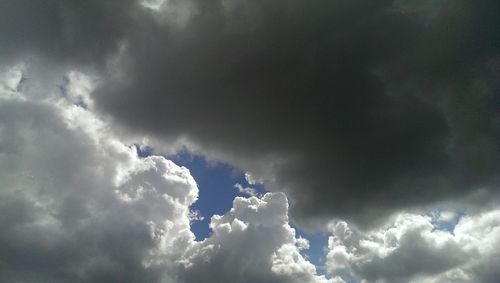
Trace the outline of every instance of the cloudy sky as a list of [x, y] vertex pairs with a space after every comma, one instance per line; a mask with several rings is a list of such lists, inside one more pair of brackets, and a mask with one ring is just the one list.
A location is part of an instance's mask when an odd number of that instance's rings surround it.
[[500, 2], [492, 0], [115, 0], [0, 0], [0, 281], [26, 283], [52, 282], [251, 283], [382, 283], [455, 282], [500, 283], [500, 16]]

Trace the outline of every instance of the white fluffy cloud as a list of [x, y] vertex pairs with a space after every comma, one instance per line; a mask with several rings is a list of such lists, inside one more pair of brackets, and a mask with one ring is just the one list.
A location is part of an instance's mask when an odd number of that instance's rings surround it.
[[0, 271], [1, 281], [16, 282], [38, 282], [42, 281], [61, 282], [74, 281], [78, 282], [117, 281], [139, 282], [145, 280], [154, 282], [163, 277], [166, 269], [174, 267], [176, 258], [180, 256], [195, 238], [190, 230], [189, 207], [197, 198], [198, 188], [189, 171], [160, 156], [152, 156], [144, 159], [138, 158], [135, 147], [125, 145], [114, 137], [105, 123], [73, 99], [85, 99], [85, 88], [90, 87], [84, 76], [73, 73], [68, 76], [71, 81], [60, 97], [56, 88], [44, 89], [49, 93], [42, 98], [36, 96], [32, 93], [41, 89], [32, 89], [28, 83], [25, 92], [17, 91], [22, 76], [15, 67], [9, 70], [10, 78], [4, 80], [0, 108], [0, 223], [2, 230], [0, 237], [2, 267]]
[[262, 198], [252, 197], [248, 198], [238, 197], [234, 200], [233, 209], [223, 216], [213, 215], [210, 225], [213, 231], [213, 235], [204, 241], [196, 244], [189, 252], [182, 277], [188, 282], [281, 282], [285, 283], [300, 282], [322, 283], [333, 282], [343, 282], [337, 278], [328, 280], [323, 276], [316, 276], [316, 268], [300, 254], [300, 250], [308, 247], [307, 240], [295, 237], [295, 231], [288, 223], [288, 201], [285, 195], [281, 193], [267, 193]]
[[[380, 282], [498, 282], [500, 266], [498, 189], [500, 166], [498, 160], [499, 118], [496, 74], [499, 65], [497, 44], [498, 0], [398, 1], [322, 1], [284, 0], [262, 1], [222, 0], [192, 0], [48, 1], [14, 0], [0, 2], [0, 249], [0, 282], [155, 282], [172, 283], [227, 282], [238, 283], [317, 283], [353, 281]], [[188, 170], [159, 155], [139, 158], [134, 144], [151, 146], [166, 156], [182, 147], [203, 154], [210, 160], [227, 162], [249, 173], [244, 176], [250, 185], [263, 184], [274, 193], [262, 195], [252, 187], [235, 184], [236, 189], [250, 197], [234, 199], [234, 207], [227, 214], [211, 218], [212, 236], [198, 243], [189, 226], [203, 215], [189, 208], [198, 199], [198, 186]], [[330, 273], [326, 278], [302, 254], [309, 241], [296, 236], [288, 220], [288, 201], [282, 190], [292, 198], [292, 218], [298, 226], [322, 228], [335, 217], [349, 222], [338, 222], [329, 241], [327, 263]], [[483, 211], [461, 213], [443, 212], [426, 215], [400, 212], [443, 201]], [[365, 230], [387, 220], [387, 224], [370, 231]]]
[[245, 187], [242, 185], [238, 183], [236, 183], [233, 187], [240, 193], [245, 194], [249, 196], [259, 196], [259, 194], [254, 188], [250, 187]]
[[295, 237], [295, 230], [288, 225], [288, 201], [284, 194], [278, 193], [257, 197], [235, 199], [233, 209], [225, 215], [212, 217], [212, 237], [197, 243], [189, 227], [194, 213], [189, 208], [198, 198], [197, 184], [186, 168], [180, 167], [161, 156], [138, 157], [135, 146], [125, 144], [114, 132], [110, 123], [93, 113], [93, 104], [88, 95], [95, 83], [92, 78], [77, 72], [70, 72], [62, 79], [52, 84], [24, 78], [25, 66], [20, 65], [3, 70], [0, 91], [0, 227], [0, 281], [4, 282], [187, 282], [219, 282], [223, 279], [232, 282], [333, 282], [316, 274], [315, 267], [301, 255], [300, 250], [307, 247], [307, 240]]
[[449, 221], [453, 219], [449, 212], [434, 214], [434, 219], [428, 215], [410, 214], [400, 214], [380, 228], [364, 233], [349, 225], [345, 222], [338, 222], [333, 229], [334, 236], [329, 238], [329, 249], [327, 260], [330, 271], [344, 273], [363, 282], [487, 282], [495, 283], [500, 277], [500, 253], [497, 248], [500, 244], [500, 210], [493, 210], [475, 215], [463, 216], [451, 231], [439, 228], [443, 221]]

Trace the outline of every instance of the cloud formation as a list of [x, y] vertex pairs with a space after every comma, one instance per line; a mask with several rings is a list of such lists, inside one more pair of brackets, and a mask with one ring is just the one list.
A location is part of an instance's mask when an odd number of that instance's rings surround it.
[[0, 189], [1, 262], [0, 275], [1, 281], [16, 282], [38, 282], [42, 281], [59, 282], [160, 282], [164, 272], [175, 265], [175, 261], [193, 241], [194, 237], [190, 230], [189, 207], [197, 199], [198, 189], [188, 170], [180, 167], [160, 156], [154, 156], [143, 159], [138, 158], [134, 147], [126, 146], [110, 133], [107, 125], [82, 107], [64, 99], [38, 100], [32, 98], [29, 88], [25, 93], [16, 92], [0, 100], [0, 167]]
[[[26, 1], [4, 2], [0, 8], [2, 41], [0, 61], [10, 62], [20, 57], [41, 58], [54, 70], [70, 66], [92, 70], [99, 76], [99, 85], [92, 95], [100, 111], [115, 118], [117, 124], [136, 134], [149, 136], [162, 151], [177, 142], [211, 158], [226, 161], [265, 181], [267, 188], [274, 191], [286, 191], [293, 201], [292, 216], [304, 224], [333, 217], [342, 217], [366, 224], [396, 210], [411, 206], [460, 197], [481, 188], [493, 192], [498, 188], [498, 107], [494, 106], [498, 98], [498, 40], [495, 27], [499, 26], [497, 1], [362, 1], [320, 0], [312, 4], [305, 1], [228, 1], [166, 1], [88, 2], [76, 4], [70, 1], [51, 1], [36, 3]], [[46, 67], [34, 76], [43, 76]]]
[[[157, 282], [176, 283], [221, 282], [299, 282], [320, 283], [356, 280], [363, 282], [495, 282], [500, 275], [498, 204], [500, 177], [499, 38], [499, 1], [431, 0], [259, 0], [207, 0], [41, 1], [0, 1], [0, 271], [0, 282]], [[250, 195], [246, 198], [237, 197], [229, 213], [211, 217], [212, 236], [197, 242], [189, 225], [200, 216], [189, 208], [198, 198], [198, 188], [188, 169], [178, 166], [164, 156], [183, 147], [215, 160], [226, 162], [245, 171], [248, 184], [262, 184], [271, 192], [259, 196], [254, 189], [237, 184], [235, 188]], [[326, 229], [325, 223], [337, 223], [331, 231], [327, 257], [328, 276], [321, 275], [302, 253], [308, 246], [308, 240], [298, 237], [289, 222]], [[417, 213], [443, 200], [467, 213]], [[134, 144], [153, 147], [158, 154], [140, 159]]]
[[210, 226], [213, 232], [212, 236], [194, 246], [193, 250], [189, 251], [182, 278], [187, 282], [222, 282], [226, 281], [237, 282], [261, 282], [265, 283], [290, 282], [312, 282], [316, 283], [343, 282], [340, 278], [328, 280], [323, 276], [316, 276], [316, 268], [300, 254], [300, 250], [308, 247], [308, 241], [302, 238], [296, 238], [295, 231], [288, 223], [288, 202], [286, 196], [282, 193], [268, 193], [261, 198], [253, 197], [247, 198], [235, 197], [232, 210], [222, 216], [216, 215], [212, 217]]
[[45, 89], [49, 94], [40, 98], [31, 92], [41, 91], [33, 81], [25, 83], [22, 92], [17, 90], [22, 80], [22, 67], [16, 66], [3, 73], [0, 94], [0, 225], [0, 282], [161, 282], [174, 283], [219, 282], [219, 279], [234, 282], [299, 282], [316, 283], [343, 282], [338, 278], [329, 280], [316, 274], [316, 268], [301, 255], [300, 250], [307, 248], [307, 240], [295, 237], [295, 230], [288, 225], [288, 200], [283, 193], [267, 194], [261, 198], [235, 198], [233, 209], [225, 215], [213, 217], [211, 223], [213, 235], [201, 242], [197, 242], [190, 228], [194, 213], [189, 207], [198, 199], [198, 187], [188, 169], [178, 166], [161, 156], [138, 157], [135, 145], [125, 145], [113, 131], [108, 123], [92, 111], [93, 103], [88, 95], [93, 87], [91, 80], [81, 73], [73, 72], [66, 76], [64, 90], [57, 88]]
[[497, 282], [499, 277], [500, 255], [496, 248], [500, 243], [500, 211], [497, 209], [474, 215], [463, 216], [451, 230], [440, 228], [438, 224], [439, 219], [433, 219], [427, 215], [405, 213], [397, 215], [393, 220], [386, 222], [383, 226], [368, 232], [362, 232], [344, 222], [337, 223], [333, 230], [334, 235], [329, 240], [329, 251], [327, 257], [327, 264], [333, 273], [346, 273], [362, 282]]
[[93, 93], [101, 109], [131, 129], [169, 141], [181, 139], [192, 149], [212, 157], [232, 163], [266, 181], [266, 188], [277, 191], [286, 191], [294, 201], [293, 215], [299, 219], [343, 217], [369, 224], [374, 218], [404, 207], [462, 196], [479, 188], [496, 189], [498, 181], [498, 111], [493, 106], [498, 96], [495, 91], [498, 80], [492, 75], [499, 64], [492, 26], [498, 26], [498, 17], [488, 12], [498, 7], [492, 0], [473, 4], [467, 1], [444, 1], [440, 5], [427, 1], [413, 4], [405, 1], [317, 1], [313, 4], [302, 1], [166, 1], [152, 20], [144, 22], [127, 34], [119, 79], [110, 79]]

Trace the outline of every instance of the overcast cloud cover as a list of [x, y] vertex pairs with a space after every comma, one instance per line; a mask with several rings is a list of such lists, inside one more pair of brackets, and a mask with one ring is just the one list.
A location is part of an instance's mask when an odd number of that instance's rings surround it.
[[[344, 282], [498, 282], [500, 233], [498, 194], [500, 181], [499, 2], [454, 0], [422, 1], [271, 0], [60, 1], [0, 0], [0, 282]], [[198, 186], [187, 168], [179, 167], [164, 156], [184, 148], [246, 171], [249, 180], [264, 184], [270, 193], [252, 196], [252, 189], [237, 184], [235, 189], [248, 192], [249, 198], [237, 197], [226, 215], [211, 217], [212, 236], [197, 242], [190, 228], [190, 207], [198, 198]], [[332, 233], [327, 248], [326, 277], [303, 254], [309, 242], [297, 236], [290, 222], [307, 229], [319, 229]], [[157, 154], [144, 158], [138, 157], [134, 144], [151, 145]]]

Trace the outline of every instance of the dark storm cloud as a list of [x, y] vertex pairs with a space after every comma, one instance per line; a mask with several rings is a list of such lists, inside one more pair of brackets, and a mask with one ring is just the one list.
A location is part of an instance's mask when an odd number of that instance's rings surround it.
[[[498, 206], [500, 118], [499, 71], [499, 1], [439, 0], [435, 1], [319, 0], [166, 0], [156, 11], [153, 1], [0, 0], [0, 282], [197, 282], [204, 281], [257, 282], [344, 282], [337, 275], [369, 280], [445, 282], [493, 282], [498, 276], [499, 211]], [[140, 159], [133, 144], [146, 135], [157, 152], [172, 150], [179, 143], [212, 159], [227, 162], [249, 172], [248, 183], [263, 180], [271, 192], [261, 197], [235, 198], [231, 211], [211, 219], [212, 234], [205, 241], [196, 241], [190, 227], [193, 205], [199, 192], [191, 173], [158, 155]], [[305, 226], [340, 218], [329, 239], [325, 279], [301, 252], [309, 244], [288, 224], [289, 199], [292, 219]], [[382, 216], [398, 210], [428, 210], [430, 204], [442, 200], [454, 210], [426, 215], [400, 213], [389, 219]], [[453, 231], [444, 231], [439, 221], [454, 226]]]
[[[336, 216], [365, 220], [401, 207], [463, 195], [477, 188], [494, 186], [499, 168], [495, 123], [499, 111], [493, 107], [497, 80], [493, 76], [498, 67], [498, 42], [494, 33], [499, 26], [494, 11], [500, 7], [492, 1], [471, 2], [467, 1], [414, 2], [410, 1], [317, 1], [313, 3], [302, 1], [189, 1], [192, 13], [181, 27], [163, 21], [146, 23], [128, 36], [126, 82], [104, 84], [94, 95], [101, 107], [135, 130], [171, 140], [182, 137], [192, 142], [195, 148], [222, 160], [227, 160], [265, 179], [270, 189], [288, 191], [294, 202], [293, 213], [299, 218], [313, 216], [327, 217]], [[179, 7], [171, 3], [166, 13], [174, 13]]]
[[[478, 188], [493, 188], [498, 182], [498, 106], [498, 80], [495, 73], [498, 69], [498, 2], [494, 1], [347, 1], [340, 0], [300, 1], [236, 1], [166, 1], [159, 11], [148, 11], [136, 3], [108, 2], [2, 2], [2, 34], [10, 40], [2, 41], [2, 54], [18, 50], [45, 55], [59, 62], [84, 62], [100, 68], [101, 84], [94, 94], [97, 107], [133, 131], [161, 139], [168, 143], [180, 139], [187, 140], [192, 148], [213, 158], [227, 161], [264, 179], [269, 189], [288, 192], [293, 202], [292, 213], [297, 219], [314, 219], [342, 217], [362, 222], [403, 207], [461, 196]], [[123, 52], [109, 65], [110, 56], [120, 45]]]
[[21, 0], [17, 1], [0, 1], [0, 64], [7, 65], [21, 59], [29, 59], [35, 55], [54, 60], [61, 64], [102, 64], [105, 60], [106, 56], [116, 49], [118, 42], [123, 35], [132, 17], [132, 7], [137, 6], [136, 1], [127, 0], [123, 1], [62, 1], [54, 0], [40, 1]]

